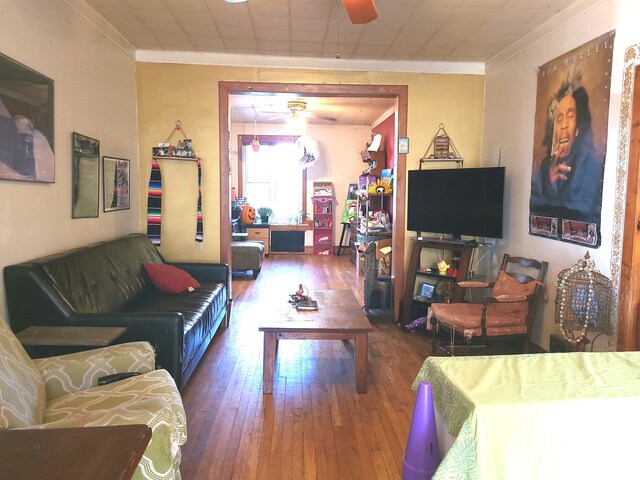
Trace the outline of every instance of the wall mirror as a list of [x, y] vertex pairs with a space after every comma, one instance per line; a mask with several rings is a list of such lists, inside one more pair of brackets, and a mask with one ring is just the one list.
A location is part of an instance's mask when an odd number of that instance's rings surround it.
[[81, 134], [74, 132], [73, 137], [72, 180], [72, 218], [94, 218], [99, 216], [99, 169], [100, 162], [99, 141]]

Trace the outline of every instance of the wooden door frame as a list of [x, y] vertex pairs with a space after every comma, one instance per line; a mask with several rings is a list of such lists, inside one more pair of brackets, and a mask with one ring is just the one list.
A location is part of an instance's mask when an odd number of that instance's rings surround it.
[[[230, 239], [231, 235], [230, 189], [231, 177], [231, 152], [229, 96], [233, 94], [274, 93], [292, 93], [304, 96], [337, 97], [395, 98], [396, 104], [397, 137], [407, 137], [408, 85], [319, 84], [273, 83], [249, 82], [226, 82], [222, 81], [218, 83], [219, 105], [220, 211], [220, 258], [222, 263], [230, 263], [231, 257]], [[401, 317], [400, 306], [404, 288], [405, 213], [406, 179], [406, 154], [399, 154], [396, 148], [396, 158], [394, 164], [394, 200], [393, 213], [394, 225], [392, 239], [393, 252], [391, 274], [392, 279], [394, 320], [399, 321]]]
[[[640, 197], [639, 193], [640, 171], [640, 70], [638, 52], [638, 46], [627, 50], [627, 60], [632, 62], [625, 71], [624, 89], [622, 99], [619, 150], [620, 154], [626, 162], [626, 195], [624, 201], [624, 225], [619, 287], [618, 318], [616, 351], [636, 351], [640, 344], [638, 324], [638, 317], [640, 302], [640, 238], [639, 224], [640, 220]], [[628, 132], [628, 136], [622, 132]]]

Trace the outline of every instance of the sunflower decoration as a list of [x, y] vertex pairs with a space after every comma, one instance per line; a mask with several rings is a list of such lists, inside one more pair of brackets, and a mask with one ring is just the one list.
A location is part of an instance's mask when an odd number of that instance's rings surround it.
[[385, 182], [380, 179], [377, 179], [376, 182], [369, 187], [368, 193], [373, 194], [391, 194], [392, 190], [389, 184]]

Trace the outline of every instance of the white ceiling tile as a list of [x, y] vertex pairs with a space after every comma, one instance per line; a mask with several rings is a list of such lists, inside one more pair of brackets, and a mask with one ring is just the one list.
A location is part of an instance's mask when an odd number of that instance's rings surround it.
[[261, 41], [288, 41], [290, 37], [288, 30], [282, 29], [266, 29], [256, 28], [254, 30], [256, 39], [260, 42]]
[[186, 32], [187, 36], [215, 36], [221, 38], [219, 34], [216, 26], [210, 25], [190, 25]]
[[174, 35], [178, 36], [180, 35], [184, 36], [185, 34], [182, 28], [179, 24], [162, 24], [144, 23], [145, 27], [150, 31], [154, 33], [158, 37], [169, 35]]
[[305, 41], [321, 42], [324, 40], [326, 33], [324, 32], [319, 32], [301, 31], [291, 30], [291, 39], [292, 43], [300, 41], [304, 42]]
[[331, 4], [328, 2], [323, 2], [319, 1], [317, 2], [292, 3], [290, 7], [291, 14], [293, 18], [305, 18], [328, 19], [331, 11]]
[[167, 10], [146, 9], [136, 8], [132, 8], [131, 11], [136, 18], [140, 19], [143, 23], [148, 24], [167, 24], [176, 23], [176, 18]]
[[[262, 40], [258, 43], [258, 47], [261, 53], [273, 52], [275, 51], [282, 52], [289, 52], [290, 44], [288, 41], [280, 41]], [[274, 54], [270, 53], [268, 54]]]
[[219, 36], [188, 35], [188, 38], [195, 48], [205, 50], [214, 50], [224, 48], [224, 44], [222, 40]]
[[164, 0], [164, 3], [172, 10], [176, 12], [197, 12], [204, 13], [209, 12], [209, 8], [204, 0]]
[[216, 52], [255, 53], [299, 56], [307, 52], [309, 56], [335, 56], [336, 50], [342, 50], [343, 58], [378, 58], [402, 60], [455, 60], [482, 61], [492, 58], [560, 11], [573, 4], [576, 0], [375, 0], [380, 17], [368, 25], [352, 25], [343, 6], [334, 0], [249, 0], [243, 3], [231, 4], [221, 0], [85, 0], [137, 49], [190, 49]]
[[164, 9], [165, 7], [163, 0], [124, 0], [124, 3], [131, 8], [154, 9]]
[[500, 9], [504, 7], [510, 0], [466, 0], [462, 6], [466, 9], [475, 9], [473, 8], [482, 9]]
[[412, 35], [402, 34], [395, 38], [393, 44], [394, 46], [403, 47], [423, 46], [429, 39], [430, 35], [426, 34], [422, 35]]
[[293, 44], [291, 49], [291, 53], [297, 55], [308, 53], [312, 53], [316, 55], [322, 53], [322, 45], [318, 43], [310, 42], [298, 42]]
[[252, 17], [252, 21], [254, 28], [259, 29], [274, 29], [289, 30], [289, 18], [286, 16], [256, 16]]
[[410, 46], [412, 47], [392, 45], [385, 54], [385, 58], [390, 59], [401, 59], [405, 60], [413, 58], [421, 52], [423, 46]]
[[242, 15], [245, 16], [249, 14], [248, 2], [240, 3], [228, 3], [223, 0], [205, 0], [205, 2], [210, 11], [215, 14], [234, 15], [238, 16]]
[[180, 23], [189, 27], [196, 26], [202, 26], [215, 25], [214, 18], [207, 12], [175, 12], [174, 14]]
[[186, 35], [166, 34], [162, 34], [157, 40], [162, 44], [164, 48], [171, 50], [192, 50], [193, 46]]
[[270, 2], [248, 2], [249, 11], [252, 16], [261, 15], [271, 17], [280, 16], [289, 17], [289, 6], [285, 3], [277, 3], [272, 1]]
[[254, 30], [247, 28], [238, 28], [231, 25], [224, 24], [226, 25], [219, 25], [218, 30], [222, 38], [225, 39], [235, 40], [240, 39], [255, 39]]
[[123, 0], [86, 0], [86, 3], [92, 7], [111, 8], [127, 8]]
[[258, 49], [256, 40], [252, 38], [240, 38], [236, 39], [233, 39], [226, 42], [227, 47], [230, 52], [242, 52], [243, 50], [256, 52], [257, 54]]
[[327, 20], [321, 20], [306, 18], [297, 18], [291, 22], [291, 28], [296, 30], [309, 31], [326, 31], [328, 27], [329, 23]]
[[230, 28], [252, 28], [252, 21], [249, 15], [243, 16], [223, 14], [214, 14], [214, 20], [218, 26], [224, 26]]

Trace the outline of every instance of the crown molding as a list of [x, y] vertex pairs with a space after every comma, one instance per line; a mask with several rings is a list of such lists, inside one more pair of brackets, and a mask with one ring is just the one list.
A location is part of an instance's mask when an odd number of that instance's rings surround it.
[[135, 49], [118, 31], [83, 0], [63, 0], [68, 6], [95, 28], [114, 44], [130, 58], [135, 61]]
[[177, 51], [137, 50], [135, 56], [137, 62], [166, 63], [267, 68], [283, 68], [313, 70], [368, 71], [381, 72], [427, 73], [485, 75], [485, 65], [481, 62], [408, 61], [368, 60], [275, 56], [228, 54], [208, 52]]
[[508, 61], [512, 58], [520, 54], [529, 48], [534, 44], [543, 40], [553, 33], [561, 29], [600, 4], [604, 3], [609, 0], [578, 0], [578, 1], [555, 15], [546, 22], [538, 26], [528, 34], [524, 36], [502, 51], [486, 63], [488, 68], [496, 67]]

